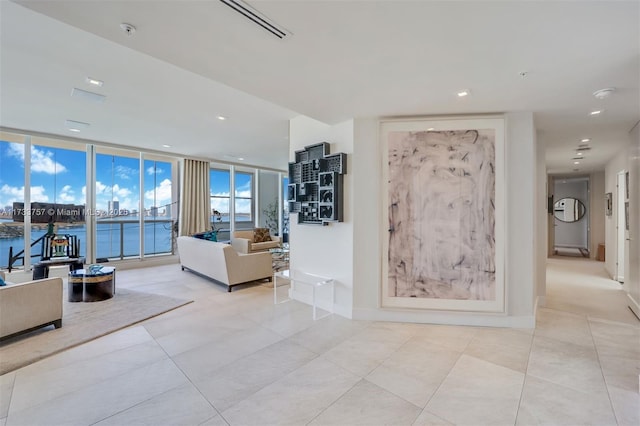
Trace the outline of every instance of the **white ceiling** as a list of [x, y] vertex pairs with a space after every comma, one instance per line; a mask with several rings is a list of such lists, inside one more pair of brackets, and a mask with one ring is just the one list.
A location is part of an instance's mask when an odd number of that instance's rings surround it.
[[[287, 120], [300, 113], [331, 124], [353, 117], [534, 111], [540, 141], [547, 146], [547, 166], [551, 173], [568, 173], [576, 167], [571, 159], [580, 139], [590, 137], [592, 149], [578, 167], [581, 172], [600, 169], [626, 141], [630, 129], [640, 118], [640, 2], [489, 1], [251, 1], [251, 5], [294, 34], [282, 42], [217, 1], [152, 1], [58, 0], [17, 2], [66, 24], [2, 1], [0, 125], [66, 135], [64, 119], [87, 121], [93, 125], [80, 136], [98, 140], [156, 149], [163, 143], [173, 144], [172, 152], [222, 159], [227, 155], [246, 157], [248, 163], [284, 169], [288, 158]], [[103, 105], [88, 104], [68, 97], [72, 87], [81, 87], [87, 75], [106, 81], [100, 92], [109, 96]], [[609, 86], [617, 89], [610, 99], [596, 100], [591, 93]], [[122, 21], [137, 26], [135, 35], [127, 38], [120, 28]], [[455, 92], [470, 88], [471, 96], [459, 99]], [[594, 118], [587, 114], [595, 108], [606, 112]], [[220, 114], [230, 117], [224, 123], [215, 118]]]

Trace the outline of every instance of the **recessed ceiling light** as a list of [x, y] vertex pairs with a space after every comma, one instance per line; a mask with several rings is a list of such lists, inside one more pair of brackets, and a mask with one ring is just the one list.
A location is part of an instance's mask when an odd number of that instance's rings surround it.
[[581, 163], [578, 161], [574, 161], [574, 163], [572, 164], [577, 165]]
[[98, 103], [102, 103], [106, 101], [106, 96], [104, 95], [88, 91], [77, 88], [73, 88], [71, 94], [72, 97], [77, 98], [88, 101]]
[[587, 143], [590, 142], [590, 138], [585, 138], [581, 139], [582, 144], [583, 143]]
[[591, 112], [590, 111], [590, 115], [598, 115], [602, 113], [604, 111], [602, 110], [595, 110]]
[[584, 154], [581, 152], [577, 152], [578, 157], [579, 156], [582, 156]]
[[431, 127], [427, 129], [427, 131], [431, 131], [436, 130], [432, 127]]
[[457, 93], [458, 98], [459, 97], [463, 97], [468, 96], [470, 92], [468, 90], [464, 90]]
[[244, 161], [244, 159], [245, 158], [241, 157], [236, 158], [240, 161]]
[[220, 116], [222, 115], [216, 117], [220, 120], [226, 120], [226, 117], [224, 116]]
[[71, 120], [65, 120], [65, 125], [68, 129], [69, 131], [78, 132], [89, 127], [91, 125], [88, 123]]
[[102, 87], [104, 83], [103, 81], [87, 77], [86, 80], [87, 83], [95, 86]]
[[172, 146], [173, 145], [166, 144], [162, 144], [162, 147], [167, 148], [171, 148]]
[[606, 89], [601, 89], [594, 92], [592, 95], [598, 99], [605, 99], [612, 95], [615, 90], [615, 88], [604, 88]]

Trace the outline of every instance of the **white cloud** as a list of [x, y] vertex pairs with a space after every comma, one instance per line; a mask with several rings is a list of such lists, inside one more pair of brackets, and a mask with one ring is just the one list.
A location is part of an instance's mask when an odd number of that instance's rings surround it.
[[[20, 187], [15, 187], [4, 184], [0, 189], [0, 194], [3, 195], [0, 199], [0, 205], [4, 206], [11, 205], [15, 202], [24, 202], [24, 186]], [[45, 193], [45, 188], [42, 186], [31, 186], [30, 191], [31, 201], [36, 202], [49, 202], [49, 197]]]
[[112, 189], [113, 193], [119, 197], [125, 198], [132, 194], [132, 191], [127, 188], [122, 188], [117, 184], [112, 187]]
[[155, 197], [155, 205], [158, 207], [171, 203], [171, 198], [172, 194], [171, 187], [171, 181], [168, 179], [164, 179], [160, 184], [160, 185], [153, 189], [145, 192], [145, 199], [153, 201]]
[[[121, 187], [116, 183], [113, 187], [106, 185], [99, 181], [96, 181], [96, 195], [107, 195], [110, 199], [113, 193], [114, 199], [117, 199], [118, 197], [125, 198], [132, 194], [131, 190], [127, 188]], [[86, 194], [86, 187], [83, 187], [83, 194]]]
[[214, 209], [218, 210], [220, 212], [228, 213], [229, 211], [229, 199], [211, 198], [211, 208]]
[[[67, 171], [66, 167], [60, 163], [53, 160], [53, 152], [39, 149], [32, 146], [31, 149], [31, 171], [36, 172], [50, 174], [57, 174]], [[25, 157], [24, 152], [24, 146], [20, 144], [10, 144], [8, 151], [9, 156], [12, 156], [17, 158], [24, 162]]]
[[158, 167], [155, 167], [151, 166], [147, 168], [147, 174], [152, 175], [157, 174], [161, 174], [165, 171], [164, 170]]
[[60, 193], [57, 198], [59, 202], [64, 203], [75, 203], [75, 193], [73, 189], [72, 189], [70, 185], [66, 185], [61, 189]]
[[115, 167], [115, 175], [120, 178], [123, 179], [127, 180], [134, 176], [138, 175], [138, 170], [130, 167], [120, 165]]
[[236, 213], [250, 213], [251, 211], [251, 200], [246, 200], [236, 199]]
[[251, 191], [249, 190], [239, 190], [241, 191], [236, 191], [236, 197], [249, 198], [251, 197]]
[[23, 161], [24, 161], [24, 146], [23, 144], [15, 143], [9, 143], [7, 153], [10, 156], [15, 157]]

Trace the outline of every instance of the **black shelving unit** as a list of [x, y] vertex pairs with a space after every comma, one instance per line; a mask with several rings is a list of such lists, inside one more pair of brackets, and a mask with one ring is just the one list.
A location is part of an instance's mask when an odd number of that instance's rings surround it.
[[347, 173], [346, 164], [346, 153], [330, 154], [330, 145], [327, 141], [318, 144], [307, 146], [302, 150], [295, 152], [295, 161], [289, 164], [288, 205], [290, 213], [298, 213], [298, 224], [313, 224], [326, 225], [330, 222], [343, 222], [343, 175]]

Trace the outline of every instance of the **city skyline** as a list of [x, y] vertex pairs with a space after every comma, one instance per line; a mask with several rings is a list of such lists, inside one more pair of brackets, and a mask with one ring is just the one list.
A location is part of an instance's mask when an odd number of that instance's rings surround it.
[[[86, 152], [52, 147], [33, 145], [31, 151], [30, 193], [32, 202], [40, 202], [84, 205], [86, 196]], [[120, 210], [139, 211], [139, 178], [140, 174], [138, 158], [134, 158], [97, 154], [96, 159], [96, 210], [109, 211], [109, 202], [118, 202]], [[24, 145], [0, 140], [0, 206], [12, 206], [14, 202], [24, 202]], [[148, 211], [153, 207], [161, 208], [171, 203], [171, 163], [145, 160], [144, 197], [144, 210]]]

